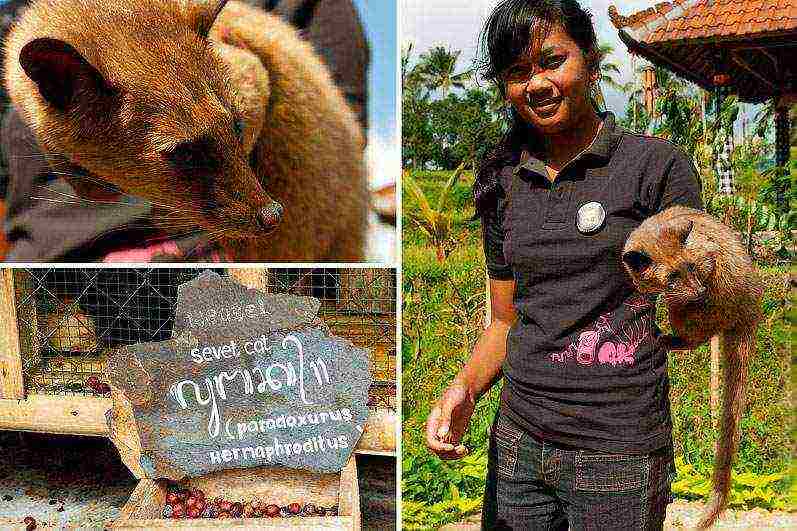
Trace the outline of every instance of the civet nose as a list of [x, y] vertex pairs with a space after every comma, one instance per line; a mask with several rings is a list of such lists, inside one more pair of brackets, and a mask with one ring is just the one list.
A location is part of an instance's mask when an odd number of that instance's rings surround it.
[[263, 230], [272, 230], [278, 226], [281, 222], [284, 209], [280, 203], [273, 201], [269, 206], [261, 209], [258, 213], [258, 222]]

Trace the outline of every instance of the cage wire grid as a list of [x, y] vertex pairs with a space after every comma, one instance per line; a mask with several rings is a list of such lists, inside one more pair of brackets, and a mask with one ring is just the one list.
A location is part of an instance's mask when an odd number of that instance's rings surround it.
[[[139, 342], [162, 341], [171, 337], [178, 285], [194, 278], [206, 269], [80, 269], [14, 269], [14, 284], [24, 385], [27, 394], [66, 395], [104, 395], [108, 390], [101, 385], [101, 373], [112, 350], [120, 346]], [[266, 269], [265, 291], [317, 297], [321, 303], [319, 314], [332, 332], [371, 352], [373, 383], [369, 397], [369, 406], [395, 409], [396, 353], [396, 278], [394, 269], [359, 268], [355, 269], [324, 268], [290, 269]], [[228, 270], [216, 269], [219, 274], [228, 275]]]

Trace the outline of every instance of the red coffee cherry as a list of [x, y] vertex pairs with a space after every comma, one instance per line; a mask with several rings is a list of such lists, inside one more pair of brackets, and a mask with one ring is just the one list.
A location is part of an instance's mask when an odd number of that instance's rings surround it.
[[26, 531], [32, 531], [36, 529], [37, 527], [37, 523], [35, 519], [31, 516], [28, 516], [24, 518], [23, 522], [26, 527], [25, 526]]
[[243, 504], [239, 502], [237, 502], [232, 504], [230, 512], [232, 517], [240, 517], [243, 513]]
[[294, 515], [296, 515], [300, 513], [302, 509], [301, 505], [297, 503], [290, 503], [287, 508], [290, 513]]
[[265, 512], [266, 516], [271, 517], [275, 517], [279, 516], [280, 512], [280, 507], [274, 504], [270, 504], [265, 507]]
[[173, 510], [172, 514], [172, 518], [177, 519], [184, 518], [186, 514], [186, 509], [183, 504], [178, 502], [178, 503], [174, 504], [172, 508]]

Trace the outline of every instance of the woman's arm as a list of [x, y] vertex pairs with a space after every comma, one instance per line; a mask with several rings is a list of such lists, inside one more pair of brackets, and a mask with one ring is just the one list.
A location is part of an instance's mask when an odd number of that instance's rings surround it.
[[463, 385], [474, 402], [490, 389], [500, 376], [501, 366], [506, 356], [506, 343], [507, 335], [516, 318], [516, 313], [512, 303], [515, 283], [510, 280], [500, 280], [490, 279], [491, 309], [491, 321], [489, 325], [482, 333], [475, 346], [471, 357], [455, 378], [451, 385]]
[[474, 348], [472, 355], [443, 394], [431, 411], [426, 426], [426, 438], [427, 446], [440, 457], [446, 459], [455, 459], [467, 455], [467, 450], [460, 442], [468, 426], [477, 401], [500, 377], [502, 364], [506, 356], [506, 340], [508, 332], [517, 317], [512, 303], [514, 291], [514, 281], [490, 279], [490, 286], [492, 318], [490, 324], [482, 333]]

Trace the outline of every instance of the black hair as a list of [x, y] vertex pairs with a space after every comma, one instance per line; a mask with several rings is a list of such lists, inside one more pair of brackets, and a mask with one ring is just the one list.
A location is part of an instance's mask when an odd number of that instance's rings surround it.
[[[504, 0], [497, 5], [488, 18], [481, 32], [478, 68], [482, 76], [496, 85], [501, 95], [505, 97], [506, 93], [502, 75], [505, 70], [517, 62], [518, 58], [542, 41], [550, 32], [553, 27], [560, 26], [579, 47], [585, 56], [590, 69], [597, 69], [599, 62], [597, 40], [590, 13], [579, 5], [576, 0]], [[496, 207], [497, 197], [504, 192], [496, 176], [502, 166], [519, 163], [519, 153], [524, 145], [541, 145], [541, 140], [537, 132], [513, 109], [509, 109], [507, 119], [509, 128], [494, 149], [485, 157], [479, 167], [473, 189], [477, 218]]]

